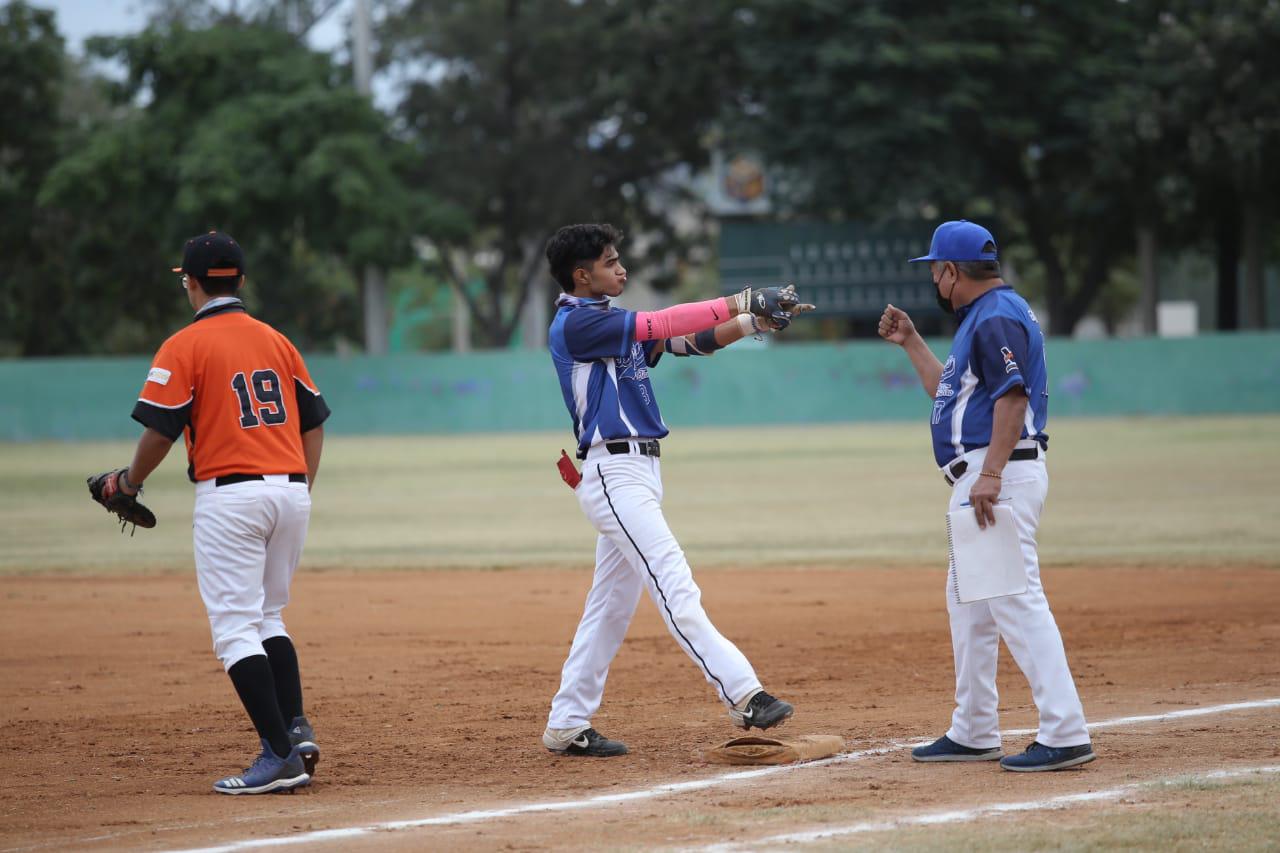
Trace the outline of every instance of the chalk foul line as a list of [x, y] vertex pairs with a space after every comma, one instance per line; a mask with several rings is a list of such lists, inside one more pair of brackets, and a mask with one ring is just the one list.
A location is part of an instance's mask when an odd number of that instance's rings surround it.
[[711, 845], [695, 848], [703, 853], [732, 853], [736, 851], [776, 847], [783, 844], [804, 844], [862, 833], [888, 831], [912, 827], [970, 822], [981, 818], [1009, 813], [1060, 809], [1087, 803], [1112, 801], [1151, 785], [1165, 785], [1189, 780], [1196, 781], [1227, 780], [1251, 776], [1280, 773], [1280, 765], [1214, 771], [1201, 774], [1187, 774], [1141, 783], [1133, 783], [1103, 790], [1058, 796], [1044, 799], [988, 804], [971, 808], [929, 812], [876, 821], [866, 821], [839, 827], [825, 827], [821, 829], [786, 833], [747, 841]]
[[[306, 832], [269, 838], [258, 837], [204, 847], [175, 849], [170, 853], [233, 853], [237, 851], [344, 840], [375, 833], [489, 821], [523, 815], [587, 810], [608, 805], [638, 801], [718, 787], [767, 776], [857, 761], [919, 745], [918, 741], [892, 741], [881, 746], [842, 754], [831, 758], [800, 764], [774, 766], [727, 773], [704, 779], [664, 784], [635, 791], [595, 796], [583, 799], [540, 802], [493, 809], [464, 811], [417, 819], [381, 822], [367, 825]], [[1186, 709], [1164, 713], [1115, 718], [1088, 724], [1091, 730], [1174, 720], [1280, 706], [1280, 698], [1265, 699]], [[1002, 732], [1002, 736], [1015, 737], [1033, 733], [1035, 729], [1016, 729]]]

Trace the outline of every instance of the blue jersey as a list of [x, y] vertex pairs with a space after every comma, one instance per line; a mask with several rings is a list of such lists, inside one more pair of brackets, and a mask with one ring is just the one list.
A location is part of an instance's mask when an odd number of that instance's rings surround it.
[[557, 301], [558, 309], [549, 329], [548, 344], [560, 383], [565, 404], [571, 416], [581, 458], [592, 445], [605, 441], [633, 438], [663, 438], [669, 433], [659, 411], [648, 369], [656, 364], [664, 351], [660, 341], [641, 343], [635, 340], [635, 313], [610, 307], [607, 298], [592, 300], [563, 295]]
[[994, 288], [957, 312], [960, 322], [934, 398], [931, 421], [935, 457], [940, 468], [965, 452], [990, 445], [995, 401], [1017, 384], [1024, 388], [1028, 402], [1021, 438], [1034, 438], [1047, 447], [1047, 374], [1042, 331], [1028, 303], [1007, 285]]

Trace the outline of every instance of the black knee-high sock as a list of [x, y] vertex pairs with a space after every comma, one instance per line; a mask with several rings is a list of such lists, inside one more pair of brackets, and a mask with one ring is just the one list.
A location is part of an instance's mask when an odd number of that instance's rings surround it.
[[286, 727], [276, 695], [275, 681], [268, 658], [262, 655], [254, 655], [240, 660], [229, 669], [228, 673], [243, 704], [261, 738], [265, 739], [277, 756], [286, 757], [291, 749]]
[[267, 653], [274, 678], [277, 701], [284, 720], [288, 725], [294, 718], [304, 715], [299, 666], [295, 648], [288, 636], [277, 636], [263, 641], [263, 646]]

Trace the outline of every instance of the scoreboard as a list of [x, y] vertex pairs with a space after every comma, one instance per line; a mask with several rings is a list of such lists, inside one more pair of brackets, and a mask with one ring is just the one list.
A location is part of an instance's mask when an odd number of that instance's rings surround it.
[[888, 302], [914, 314], [940, 314], [926, 264], [909, 264], [907, 259], [928, 253], [930, 229], [927, 224], [889, 225], [754, 222], [721, 220], [719, 242], [719, 268], [723, 293], [739, 292], [743, 287], [794, 283], [806, 302], [815, 304], [819, 313], [828, 316], [878, 317]]

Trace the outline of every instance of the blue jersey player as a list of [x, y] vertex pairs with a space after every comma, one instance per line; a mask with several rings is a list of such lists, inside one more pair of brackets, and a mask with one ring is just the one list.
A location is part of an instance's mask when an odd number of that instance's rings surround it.
[[[678, 356], [707, 355], [747, 335], [786, 327], [793, 315], [814, 307], [799, 303], [792, 287], [749, 290], [731, 297], [684, 304], [656, 312], [633, 312], [610, 306], [609, 299], [623, 293], [627, 274], [616, 248], [622, 235], [609, 225], [587, 224], [562, 227], [549, 242], [546, 252], [551, 273], [563, 290], [549, 333], [549, 347], [577, 439], [577, 455], [585, 464], [575, 489], [581, 508], [599, 533], [594, 578], [550, 712], [542, 744], [554, 753], [581, 756], [612, 756], [627, 753], [625, 745], [596, 733], [590, 722], [601, 702], [608, 669], [623, 640], [643, 590], [649, 593], [676, 642], [696, 664], [738, 727], [768, 729], [793, 715], [793, 706], [766, 693], [745, 655], [715, 629], [704, 610], [686, 558], [663, 517], [659, 440], [668, 435], [649, 374], [665, 352]], [[566, 478], [574, 486], [577, 474], [566, 460]]]
[[[933, 403], [930, 418], [935, 459], [951, 489], [950, 511], [972, 504], [981, 528], [996, 523], [995, 502], [1009, 505], [1020, 543], [1027, 584], [1025, 593], [961, 604], [949, 572], [947, 597], [956, 672], [956, 705], [949, 731], [932, 744], [912, 750], [917, 761], [1000, 761], [1003, 769], [1023, 772], [1063, 769], [1094, 760], [1083, 710], [1067, 661], [1062, 639], [1041, 585], [1035, 536], [1047, 490], [1047, 378], [1042, 331], [1028, 303], [1002, 280], [995, 239], [986, 228], [961, 219], [944, 223], [935, 230], [929, 254], [912, 261], [928, 263], [940, 306], [960, 322], [946, 362], [938, 362], [905, 312], [889, 304], [879, 323], [879, 336], [904, 348]], [[1030, 683], [1040, 722], [1036, 740], [1023, 753], [1003, 757], [997, 716], [996, 665], [1001, 637]]]

